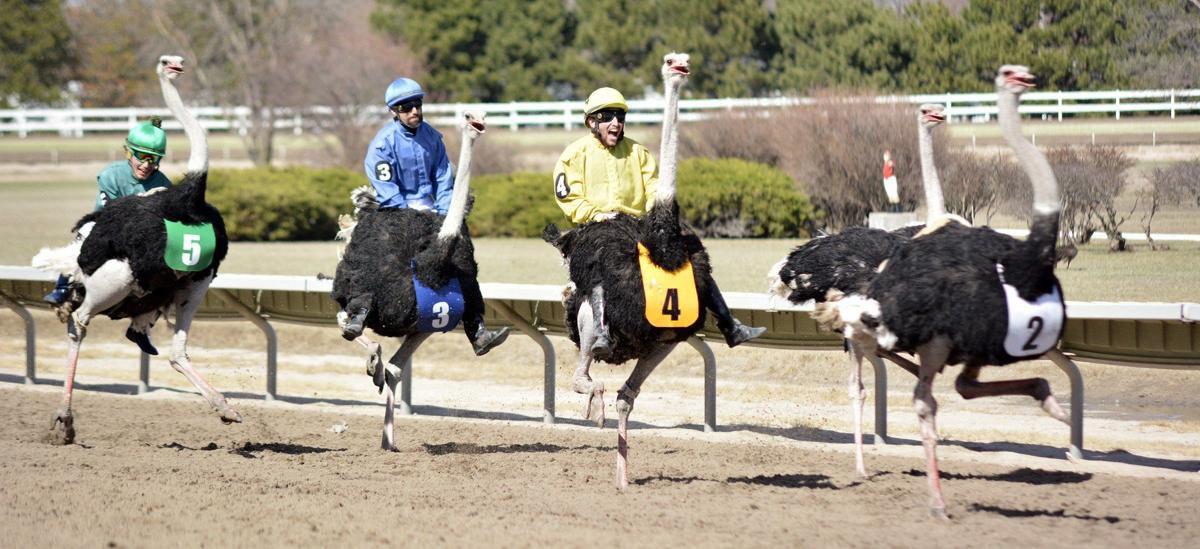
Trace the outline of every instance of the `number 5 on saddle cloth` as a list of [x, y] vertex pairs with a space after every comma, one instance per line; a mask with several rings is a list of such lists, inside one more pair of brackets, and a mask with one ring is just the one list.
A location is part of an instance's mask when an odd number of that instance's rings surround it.
[[412, 279], [416, 298], [418, 317], [418, 331], [423, 333], [442, 332], [447, 332], [454, 329], [460, 321], [463, 315], [465, 304], [460, 282], [457, 278], [450, 279], [445, 286], [437, 289], [431, 288], [419, 281], [415, 274]]
[[164, 261], [168, 267], [176, 271], [185, 272], [196, 272], [204, 270], [210, 266], [216, 247], [215, 233], [211, 224], [188, 225], [163, 219], [167, 234], [167, 243], [164, 250]]
[[645, 299], [645, 317], [652, 326], [659, 328], [679, 328], [691, 326], [698, 318], [700, 310], [698, 296], [692, 266], [689, 262], [675, 272], [668, 272], [652, 262], [646, 247], [638, 242], [639, 262]]

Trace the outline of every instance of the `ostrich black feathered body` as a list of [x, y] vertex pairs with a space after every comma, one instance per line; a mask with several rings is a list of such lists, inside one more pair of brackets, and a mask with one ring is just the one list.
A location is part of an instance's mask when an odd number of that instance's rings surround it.
[[[71, 230], [75, 231], [88, 222], [96, 223], [83, 243], [77, 260], [80, 269], [89, 276], [109, 260], [125, 260], [129, 262], [136, 286], [133, 294], [103, 314], [115, 319], [133, 316], [159, 308], [171, 302], [175, 293], [191, 281], [200, 280], [215, 275], [228, 250], [228, 238], [222, 217], [217, 209], [205, 201], [207, 171], [187, 174], [181, 184], [144, 196], [128, 196], [111, 201], [102, 209], [82, 217]], [[184, 273], [173, 270], [163, 261], [168, 239], [163, 219], [191, 225], [206, 223], [212, 224], [216, 243], [211, 263], [205, 270]]]
[[[464, 294], [477, 292], [478, 266], [474, 259], [474, 250], [465, 223], [458, 236], [440, 242], [437, 235], [444, 219], [434, 212], [402, 208], [362, 211], [336, 272], [332, 296], [344, 310], [370, 308], [365, 325], [381, 335], [388, 337], [402, 337], [416, 333], [418, 316], [413, 276], [431, 288], [441, 288], [452, 278], [460, 278]], [[466, 309], [462, 318], [470, 318], [477, 313], [471, 304], [481, 302], [465, 294]]]
[[851, 227], [839, 233], [814, 239], [794, 249], [788, 256], [779, 272], [780, 281], [792, 291], [787, 297], [792, 303], [802, 303], [813, 299], [816, 303], [825, 302], [827, 291], [835, 289], [847, 294], [854, 293], [863, 294], [874, 277], [879, 264], [890, 257], [897, 248], [910, 240], [911, 234], [860, 227]]
[[[611, 358], [603, 361], [618, 364], [646, 356], [661, 344], [684, 341], [702, 328], [706, 322], [705, 297], [710, 290], [706, 285], [711, 275], [710, 260], [699, 237], [679, 222], [677, 206], [673, 201], [669, 207], [657, 206], [641, 219], [621, 213], [611, 220], [586, 223], [561, 235], [554, 225], [548, 226], [542, 237], [559, 249], [569, 266], [569, 277], [575, 288], [566, 300], [567, 324], [570, 339], [579, 346], [577, 316], [581, 304], [596, 286], [602, 286], [605, 298], [605, 321], [609, 329], [613, 352]], [[690, 261], [700, 302], [701, 311], [695, 323], [685, 328], [657, 328], [645, 319], [645, 301], [637, 247], [638, 241], [645, 245], [653, 262], [667, 271], [676, 271]]]
[[1022, 299], [1032, 300], [1058, 289], [1061, 298], [1061, 287], [1054, 273], [1054, 247], [1059, 215], [1055, 214], [1035, 218], [1029, 239], [1021, 241], [987, 228], [973, 228], [952, 222], [897, 249], [882, 272], [871, 282], [867, 295], [879, 302], [883, 325], [898, 338], [893, 351], [915, 352], [919, 346], [939, 336], [946, 336], [952, 344], [947, 364], [965, 363], [970, 366], [1004, 365], [1030, 358], [1012, 356], [1005, 351], [1004, 342], [1007, 330], [1006, 299], [997, 265], [1002, 266], [1004, 281], [1015, 288]]

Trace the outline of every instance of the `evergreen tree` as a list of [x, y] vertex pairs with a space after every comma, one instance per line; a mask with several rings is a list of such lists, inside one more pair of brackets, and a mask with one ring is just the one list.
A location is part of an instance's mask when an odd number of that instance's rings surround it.
[[0, 0], [0, 100], [13, 100], [17, 103], [51, 103], [60, 100], [64, 85], [70, 76], [69, 67], [71, 60], [70, 32], [63, 15], [60, 0]]

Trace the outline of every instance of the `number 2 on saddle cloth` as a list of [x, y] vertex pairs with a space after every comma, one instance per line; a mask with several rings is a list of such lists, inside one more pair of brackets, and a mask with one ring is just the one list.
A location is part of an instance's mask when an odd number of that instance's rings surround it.
[[695, 323], [699, 315], [699, 301], [692, 266], [689, 262], [675, 272], [668, 272], [652, 262], [646, 247], [638, 242], [639, 262], [645, 300], [645, 317], [651, 325], [660, 328], [677, 328], [688, 327]]
[[416, 297], [418, 315], [417, 326], [421, 333], [446, 332], [454, 329], [460, 321], [463, 315], [465, 304], [460, 282], [457, 278], [450, 279], [444, 287], [434, 289], [420, 282], [415, 275], [415, 266], [414, 269], [413, 284]]

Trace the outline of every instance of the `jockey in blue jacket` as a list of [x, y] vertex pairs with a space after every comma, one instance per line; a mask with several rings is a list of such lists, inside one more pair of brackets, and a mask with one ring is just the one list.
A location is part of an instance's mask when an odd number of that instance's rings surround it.
[[365, 171], [375, 190], [381, 208], [396, 208], [433, 209], [444, 216], [449, 208], [454, 182], [453, 173], [441, 133], [423, 121], [423, 91], [416, 81], [400, 77], [389, 86], [385, 97], [394, 120], [379, 131], [370, 143], [364, 162]]
[[[364, 169], [375, 190], [380, 209], [407, 208], [436, 211], [439, 215], [446, 215], [450, 205], [454, 182], [453, 170], [446, 152], [441, 133], [423, 121], [423, 90], [417, 82], [408, 78], [397, 78], [389, 86], [384, 97], [393, 117], [393, 121], [380, 130], [370, 144], [364, 162]], [[509, 329], [488, 330], [484, 325], [484, 304], [478, 281], [469, 277], [460, 281], [463, 297], [474, 314], [462, 317], [463, 328], [477, 355], [483, 355], [506, 340]], [[368, 312], [366, 308], [347, 312], [348, 316], [342, 335], [350, 341], [361, 335]]]

